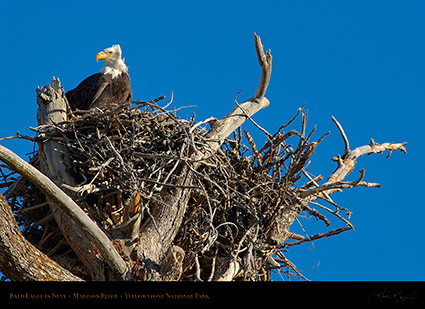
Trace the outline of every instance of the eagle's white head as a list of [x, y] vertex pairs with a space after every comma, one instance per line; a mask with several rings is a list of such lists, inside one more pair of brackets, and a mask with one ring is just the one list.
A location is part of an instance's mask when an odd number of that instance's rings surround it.
[[121, 57], [122, 53], [119, 43], [111, 47], [107, 48], [100, 52], [96, 56], [96, 61], [100, 60], [98, 59], [104, 60], [105, 64], [99, 73], [108, 74], [112, 74], [112, 79], [124, 72], [128, 72], [128, 68], [125, 64], [123, 59]]

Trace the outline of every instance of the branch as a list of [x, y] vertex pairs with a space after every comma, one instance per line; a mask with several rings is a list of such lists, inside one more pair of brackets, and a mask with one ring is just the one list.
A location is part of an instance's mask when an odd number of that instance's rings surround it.
[[298, 245], [305, 242], [310, 241], [316, 240], [322, 238], [331, 236], [336, 235], [348, 230], [352, 229], [352, 228], [348, 226], [349, 227], [338, 228], [325, 233], [321, 234], [320, 233], [312, 236], [308, 236], [307, 238], [301, 239], [297, 241], [287, 243], [283, 244], [282, 248], [286, 248], [294, 245]]
[[239, 263], [234, 259], [223, 258], [220, 260], [223, 260], [219, 264], [218, 271], [214, 279], [214, 281], [232, 281], [239, 273], [241, 269], [241, 267]]
[[353, 171], [356, 161], [360, 157], [367, 154], [381, 153], [387, 150], [389, 150], [388, 158], [394, 150], [399, 150], [407, 154], [407, 149], [403, 146], [407, 144], [406, 142], [400, 143], [387, 143], [379, 144], [375, 142], [371, 138], [371, 143], [368, 145], [361, 146], [351, 150], [342, 157], [339, 156], [332, 159], [338, 162], [338, 167], [332, 174], [328, 179], [326, 183], [342, 181], [347, 175]]
[[82, 281], [81, 279], [62, 267], [56, 262], [51, 259], [25, 239], [20, 230], [17, 224], [11, 209], [3, 195], [0, 193], [0, 269], [9, 279], [17, 281], [28, 280], [35, 281]]
[[[254, 96], [246, 101], [240, 104], [235, 108], [224, 118], [215, 122], [206, 136], [211, 139], [209, 145], [210, 149], [209, 154], [210, 154], [216, 151], [230, 134], [244, 123], [247, 119], [251, 117], [260, 110], [266, 108], [271, 102], [264, 96], [270, 80], [272, 64], [272, 57], [269, 49], [265, 55], [264, 52], [260, 37], [254, 33], [255, 40], [255, 44], [258, 60], [262, 70], [260, 81]], [[207, 157], [210, 155], [206, 154], [202, 157]]]
[[[251, 119], [253, 115], [262, 109], [266, 108], [271, 103], [268, 99], [264, 97], [271, 77], [272, 61], [270, 50], [267, 50], [266, 55], [264, 52], [260, 37], [254, 33], [256, 51], [258, 60], [262, 70], [260, 81], [254, 96], [241, 104], [238, 104], [236, 100], [237, 107], [235, 108], [224, 118], [215, 122], [206, 136], [210, 139], [206, 153], [195, 155], [195, 160], [199, 160], [208, 157], [218, 149], [229, 135], [243, 124], [247, 119]], [[240, 267], [239, 263], [232, 259], [221, 264], [218, 272], [215, 277], [215, 281], [232, 281], [234, 277], [238, 274]], [[266, 134], [270, 139], [271, 135], [266, 131]], [[263, 132], [266, 130], [260, 128]]]
[[258, 60], [262, 70], [261, 78], [255, 94], [252, 100], [263, 98], [265, 94], [270, 80], [272, 67], [272, 57], [270, 52], [270, 48], [264, 55], [263, 46], [260, 38], [255, 32], [254, 34], [255, 40], [255, 44]]
[[[357, 180], [350, 182], [344, 182], [340, 181], [336, 182], [328, 182], [322, 185], [305, 190], [300, 193], [300, 197], [302, 198], [325, 191], [327, 191], [332, 189], [351, 188], [359, 186], [370, 187], [379, 187], [381, 186], [377, 183], [372, 183], [361, 181], [364, 177], [365, 171], [363, 168], [361, 171], [360, 169], [360, 176]], [[328, 195], [331, 192], [327, 192]]]
[[339, 122], [338, 122], [334, 116], [332, 116], [332, 119], [335, 124], [340, 132], [344, 141], [345, 145], [345, 154], [346, 154], [350, 151], [349, 142], [344, 130], [343, 129]]
[[[152, 265], [152, 261], [159, 266], [170, 248], [171, 244], [180, 228], [183, 220], [187, 203], [191, 195], [191, 188], [187, 188], [192, 185], [194, 173], [200, 165], [202, 160], [208, 158], [216, 152], [228, 136], [248, 119], [257, 112], [270, 104], [269, 100], [264, 96], [269, 83], [271, 71], [271, 62], [272, 58], [269, 50], [266, 55], [264, 53], [260, 38], [255, 34], [255, 44], [257, 55], [262, 71], [260, 82], [254, 97], [240, 104], [230, 112], [227, 116], [222, 119], [215, 121], [212, 125], [206, 136], [208, 140], [205, 147], [199, 150], [193, 149], [192, 159], [194, 163], [190, 168], [184, 161], [179, 165], [181, 178], [177, 183], [178, 187], [170, 193], [163, 197], [163, 205], [159, 205], [151, 217], [147, 219], [140, 229], [140, 241], [135, 251], [140, 260], [145, 261], [146, 265]], [[145, 275], [145, 280], [159, 280], [158, 274], [150, 272]], [[151, 271], [152, 267], [147, 266], [145, 270]]]
[[30, 182], [38, 187], [41, 192], [42, 192], [57, 205], [76, 223], [82, 228], [84, 232], [97, 247], [102, 254], [106, 261], [113, 271], [118, 273], [122, 276], [126, 275], [127, 269], [126, 264], [117, 252], [108, 238], [102, 231], [72, 199], [53, 183], [50, 179], [24, 160], [8, 149], [0, 144], [0, 160], [6, 163], [10, 169], [22, 175]]
[[[389, 149], [388, 158], [393, 151], [398, 150], [407, 153], [405, 146], [408, 143], [388, 143], [378, 144], [372, 139], [370, 144], [349, 150], [349, 146], [348, 139], [341, 125], [333, 117], [333, 120], [337, 126], [344, 140], [345, 146], [345, 153], [343, 157], [339, 156], [332, 159], [338, 162], [338, 167], [331, 175], [325, 183], [319, 186], [309, 189], [300, 192], [300, 198], [307, 197], [309, 198], [305, 201], [309, 203], [314, 203], [314, 200], [323, 196], [329, 201], [329, 195], [342, 188], [347, 187], [363, 186], [370, 187], [379, 187], [379, 184], [373, 183], [363, 182], [364, 170], [362, 170], [358, 180], [351, 182], [342, 182], [348, 174], [354, 170], [357, 158], [366, 154], [381, 153]], [[290, 235], [288, 232], [290, 227], [301, 211], [306, 208], [298, 203], [284, 209], [280, 215], [275, 218], [275, 223], [269, 234], [271, 239], [279, 243], [284, 243]], [[336, 213], [332, 212], [346, 223], [352, 228], [352, 224]]]
[[32, 142], [39, 140], [35, 137], [25, 136], [20, 134], [18, 131], [16, 134], [12, 136], [4, 137], [0, 138], [0, 141], [13, 139], [18, 138], [27, 140], [32, 141], [34, 141]]

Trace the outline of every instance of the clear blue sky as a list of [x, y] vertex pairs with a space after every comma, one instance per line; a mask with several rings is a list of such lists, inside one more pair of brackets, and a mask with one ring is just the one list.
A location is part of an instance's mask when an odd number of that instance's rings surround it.
[[[394, 153], [388, 161], [383, 154], [359, 159], [355, 172], [346, 180], [356, 179], [361, 168], [366, 168], [365, 181], [380, 182], [382, 189], [357, 188], [332, 195], [335, 202], [350, 209], [356, 230], [292, 248], [286, 256], [302, 270], [311, 270], [302, 274], [312, 280], [425, 280], [425, 248], [423, 244], [425, 214], [422, 187], [424, 140], [422, 131], [425, 93], [425, 1], [301, 1], [108, 1], [0, 1], [0, 53], [1, 61], [0, 84], [0, 137], [17, 133], [33, 135], [28, 126], [37, 126], [35, 88], [50, 83], [52, 76], [59, 76], [66, 90], [72, 89], [84, 78], [100, 70], [102, 64], [95, 61], [96, 52], [117, 43], [121, 44], [131, 77], [134, 99], [149, 100], [174, 91], [174, 106], [197, 105], [179, 113], [183, 117], [196, 113], [198, 121], [211, 116], [222, 117], [234, 107], [233, 98], [238, 91], [245, 90], [238, 98], [239, 102], [251, 96], [256, 88], [260, 73], [253, 43], [253, 31], [259, 33], [266, 48], [270, 48], [273, 56], [273, 72], [267, 95], [272, 104], [255, 115], [254, 119], [272, 134], [282, 124], [287, 122], [305, 101], [309, 114], [309, 129], [317, 125], [316, 139], [329, 130], [333, 132], [316, 149], [310, 171], [327, 177], [337, 165], [329, 159], [343, 152], [343, 142], [331, 120], [332, 114], [342, 124], [349, 138], [352, 148], [366, 144], [373, 138], [377, 142], [408, 142], [408, 154]], [[304, 228], [309, 235], [328, 231], [323, 223], [313, 219], [300, 218]], [[26, 141], [3, 141], [2, 145], [9, 147], [23, 157], [32, 150], [32, 144]], [[247, 123], [258, 145], [264, 138], [263, 134]], [[343, 225], [334, 220], [333, 229]], [[292, 230], [300, 232], [295, 223]]]

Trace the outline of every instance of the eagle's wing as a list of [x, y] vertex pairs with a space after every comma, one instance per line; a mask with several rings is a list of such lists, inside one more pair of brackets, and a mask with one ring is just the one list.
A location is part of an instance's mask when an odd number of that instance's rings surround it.
[[84, 80], [74, 89], [67, 92], [66, 96], [72, 110], [76, 110], [77, 109], [82, 110], [86, 110], [90, 108], [93, 102], [93, 98], [98, 94], [98, 90], [99, 84], [103, 85], [102, 78], [102, 74], [98, 73], [88, 77]]
[[[104, 92], [107, 86], [110, 85], [110, 79], [108, 82], [107, 77], [106, 79], [104, 74], [98, 81], [98, 84], [97, 82], [98, 89], [95, 94], [91, 101], [90, 107], [97, 106], [99, 106], [99, 104], [96, 104], [97, 101], [101, 96]], [[100, 105], [102, 105], [101, 103]]]

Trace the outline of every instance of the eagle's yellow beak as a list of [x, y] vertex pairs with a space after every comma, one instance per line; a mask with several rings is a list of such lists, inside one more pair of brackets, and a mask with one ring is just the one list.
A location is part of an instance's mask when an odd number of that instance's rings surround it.
[[104, 51], [99, 52], [96, 56], [96, 60], [98, 63], [99, 58], [100, 60], [105, 59], [109, 57]]

